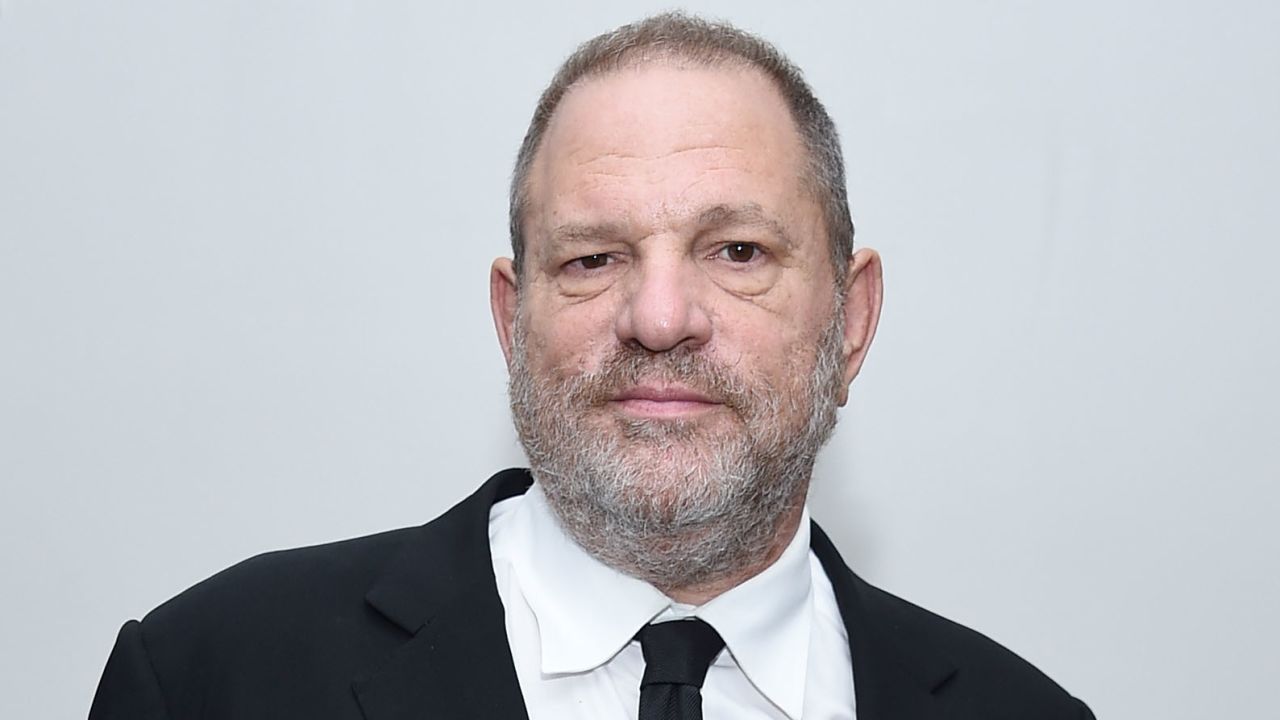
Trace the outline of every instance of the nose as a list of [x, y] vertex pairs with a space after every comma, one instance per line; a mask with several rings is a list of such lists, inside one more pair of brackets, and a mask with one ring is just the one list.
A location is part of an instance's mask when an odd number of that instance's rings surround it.
[[620, 342], [638, 345], [652, 352], [666, 352], [682, 345], [694, 347], [701, 346], [710, 340], [712, 324], [703, 302], [699, 274], [691, 259], [682, 253], [670, 252], [644, 258], [635, 270], [616, 320], [616, 332]]

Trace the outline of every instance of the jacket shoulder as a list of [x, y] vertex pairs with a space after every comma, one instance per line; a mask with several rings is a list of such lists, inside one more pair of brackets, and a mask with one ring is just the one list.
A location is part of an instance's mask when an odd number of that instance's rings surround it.
[[876, 642], [892, 644], [902, 650], [907, 662], [924, 667], [924, 677], [932, 677], [932, 696], [960, 712], [959, 717], [1006, 718], [1057, 718], [1077, 720], [1094, 717], [1087, 707], [1034, 665], [986, 635], [944, 617], [867, 583], [854, 575], [869, 616], [877, 619]]
[[244, 624], [263, 620], [274, 621], [320, 612], [347, 611], [362, 604], [364, 593], [390, 559], [421, 528], [403, 528], [362, 537], [318, 545], [263, 553], [240, 562], [187, 589], [149, 613], [143, 621], [144, 627], [157, 628], [178, 622], [189, 631], [208, 625]]
[[313, 717], [324, 717], [323, 708], [345, 706], [353, 700], [349, 689], [352, 678], [382, 662], [406, 638], [404, 631], [365, 602], [365, 595], [382, 570], [421, 529], [409, 528], [323, 545], [267, 553], [245, 560], [191, 587], [149, 613], [135, 630], [138, 644], [174, 716], [243, 717], [245, 706], [310, 708]]

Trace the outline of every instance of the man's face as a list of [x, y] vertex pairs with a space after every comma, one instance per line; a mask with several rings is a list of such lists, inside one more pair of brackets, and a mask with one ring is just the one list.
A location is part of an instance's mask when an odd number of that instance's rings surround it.
[[[759, 478], [742, 477], [745, 468], [780, 459], [807, 432], [820, 446], [869, 335], [866, 321], [857, 320], [852, 343], [845, 328], [846, 308], [837, 288], [821, 211], [804, 179], [805, 151], [786, 106], [770, 82], [757, 71], [728, 68], [680, 68], [657, 63], [583, 81], [568, 91], [550, 124], [530, 174], [523, 274], [518, 281], [509, 263], [496, 262], [493, 277], [495, 317], [513, 372], [513, 410], [533, 463], [558, 449], [530, 447], [530, 435], [555, 436], [554, 445], [582, 442], [569, 460], [588, 454], [626, 476], [612, 488], [617, 500], [643, 509], [649, 520], [697, 525], [723, 509], [725, 492], [758, 493]], [[801, 474], [801, 495], [810, 468], [781, 464], [771, 470]]]

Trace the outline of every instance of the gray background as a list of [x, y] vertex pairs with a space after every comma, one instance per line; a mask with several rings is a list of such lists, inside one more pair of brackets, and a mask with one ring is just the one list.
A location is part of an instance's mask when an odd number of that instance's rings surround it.
[[[119, 623], [249, 554], [425, 522], [496, 470], [522, 461], [505, 411], [505, 374], [487, 310], [487, 264], [505, 249], [505, 180], [536, 96], [558, 62], [584, 38], [660, 7], [654, 3], [535, 5], [318, 2], [0, 2], [0, 679], [0, 717], [83, 717]], [[1280, 149], [1280, 4], [1130, 1], [1122, 2], [697, 3], [779, 43], [804, 69], [843, 130], [859, 241], [884, 252], [888, 295], [880, 336], [819, 472], [813, 508], [866, 578], [1007, 643], [1110, 718], [1275, 717], [1280, 570], [1277, 334]]]

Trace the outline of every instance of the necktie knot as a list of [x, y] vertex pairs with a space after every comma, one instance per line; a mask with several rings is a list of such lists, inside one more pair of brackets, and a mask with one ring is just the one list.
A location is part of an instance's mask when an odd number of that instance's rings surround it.
[[640, 688], [659, 683], [685, 685], [701, 689], [711, 663], [724, 646], [724, 642], [715, 629], [700, 619], [689, 619], [647, 625], [637, 634], [645, 661], [645, 668]]

